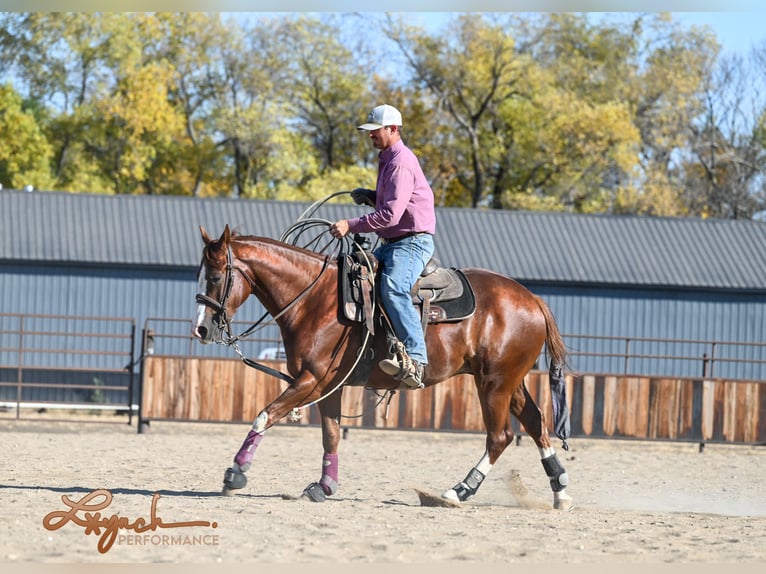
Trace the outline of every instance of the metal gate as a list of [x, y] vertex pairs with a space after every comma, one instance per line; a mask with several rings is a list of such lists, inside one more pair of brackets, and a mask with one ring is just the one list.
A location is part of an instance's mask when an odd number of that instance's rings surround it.
[[113, 413], [127, 416], [128, 425], [138, 408], [135, 392], [134, 356], [136, 332], [134, 319], [125, 318], [2, 313], [0, 317], [0, 417], [28, 418], [33, 413], [48, 413], [62, 415], [66, 412]]

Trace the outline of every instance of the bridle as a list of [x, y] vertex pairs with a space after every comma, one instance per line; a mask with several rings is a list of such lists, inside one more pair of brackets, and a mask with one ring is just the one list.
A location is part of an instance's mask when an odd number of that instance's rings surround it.
[[[247, 282], [252, 285], [253, 284], [242, 269], [233, 265], [233, 257], [231, 245], [227, 245], [227, 257], [225, 275], [223, 292], [220, 301], [202, 293], [196, 294], [196, 301], [200, 304], [204, 305], [212, 309], [214, 313], [212, 321], [222, 334], [222, 338], [221, 343], [228, 345], [232, 344], [242, 336], [232, 336], [231, 319], [226, 309], [233, 285], [233, 270], [239, 271]], [[204, 266], [204, 254], [198, 274], [201, 273]], [[263, 321], [263, 316], [259, 321]]]
[[[200, 292], [196, 297], [197, 302], [210, 308], [215, 312], [212, 319], [221, 334], [221, 339], [215, 342], [233, 347], [244, 363], [253, 368], [260, 370], [287, 382], [293, 385], [294, 379], [290, 376], [246, 357], [236, 342], [249, 336], [257, 330], [268, 326], [262, 322], [271, 314], [267, 311], [254, 323], [239, 335], [232, 335], [231, 318], [226, 309], [233, 285], [233, 270], [239, 271], [251, 287], [252, 292], [253, 282], [241, 268], [234, 266], [231, 246], [230, 243], [227, 247], [227, 257], [223, 293], [220, 301]], [[274, 322], [289, 310], [307, 295], [310, 290], [315, 286], [328, 267], [330, 258], [325, 256], [323, 266], [318, 275], [289, 303], [273, 317]], [[198, 274], [198, 276], [204, 266], [204, 253]]]

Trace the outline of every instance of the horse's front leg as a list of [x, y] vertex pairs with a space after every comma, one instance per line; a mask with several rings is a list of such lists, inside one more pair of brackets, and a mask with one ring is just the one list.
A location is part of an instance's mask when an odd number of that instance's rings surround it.
[[250, 469], [255, 452], [263, 437], [264, 432], [285, 416], [293, 409], [305, 404], [314, 398], [312, 395], [317, 392], [316, 378], [309, 374], [302, 374], [282, 394], [259, 413], [253, 423], [252, 427], [233, 460], [232, 464], [224, 473], [224, 485], [222, 491], [222, 495], [231, 495], [232, 491], [244, 488], [247, 483], [246, 472]]
[[338, 488], [338, 450], [341, 434], [340, 423], [342, 388], [336, 392], [322, 400], [318, 405], [321, 416], [322, 428], [323, 455], [321, 477], [319, 481], [311, 483], [304, 489], [303, 496], [315, 502], [324, 502], [327, 496], [334, 495]]

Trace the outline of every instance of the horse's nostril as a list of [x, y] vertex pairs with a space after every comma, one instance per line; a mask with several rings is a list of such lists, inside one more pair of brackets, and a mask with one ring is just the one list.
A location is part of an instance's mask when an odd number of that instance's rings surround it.
[[208, 331], [206, 327], [202, 326], [200, 326], [195, 328], [195, 333], [198, 339], [205, 340], [207, 337]]

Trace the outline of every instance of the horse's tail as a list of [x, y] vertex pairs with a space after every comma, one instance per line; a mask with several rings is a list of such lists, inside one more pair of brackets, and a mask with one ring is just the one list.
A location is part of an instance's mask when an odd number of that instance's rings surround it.
[[535, 298], [544, 316], [546, 325], [546, 344], [547, 352], [550, 357], [552, 362], [563, 368], [567, 367], [567, 349], [559, 330], [556, 320], [553, 314], [546, 303], [541, 297], [534, 295]]

